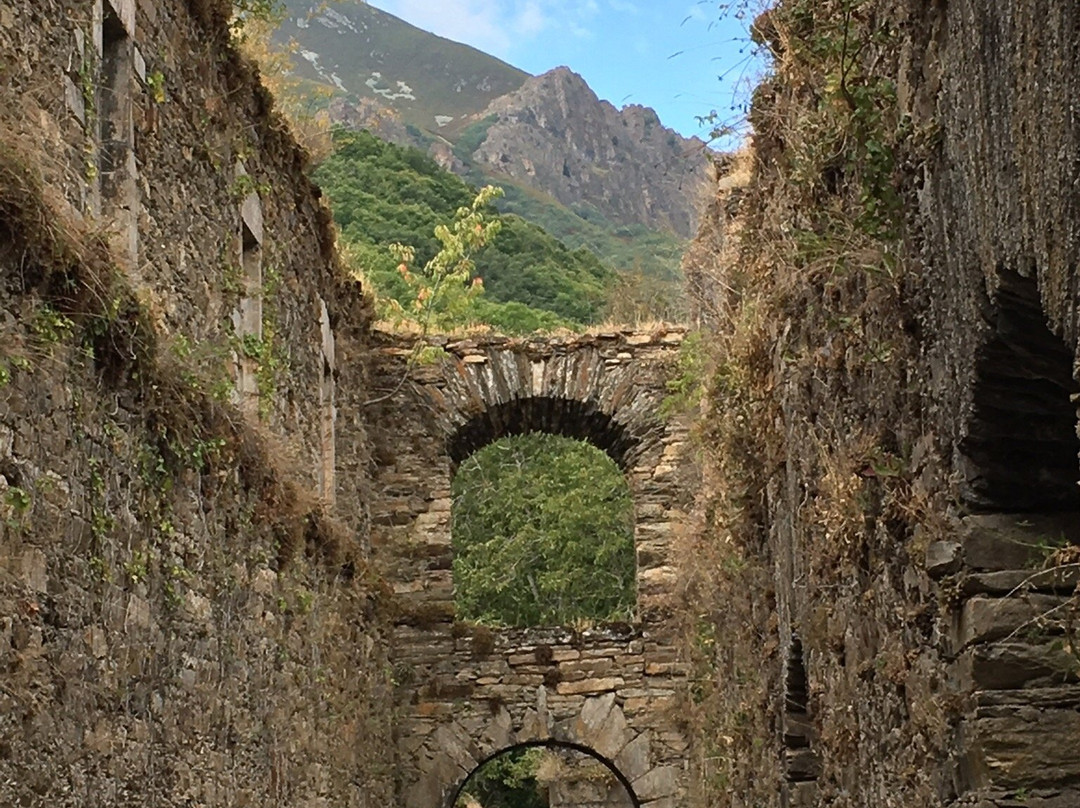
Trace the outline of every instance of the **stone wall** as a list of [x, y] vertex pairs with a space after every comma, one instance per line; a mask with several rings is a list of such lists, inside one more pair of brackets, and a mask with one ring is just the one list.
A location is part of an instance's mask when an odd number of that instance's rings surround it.
[[[338, 351], [360, 352], [368, 319], [363, 299], [334, 262], [328, 213], [304, 173], [304, 161], [254, 74], [229, 45], [224, 3], [132, 0], [5, 0], [0, 6], [0, 568], [0, 803], [7, 805], [383, 805], [390, 799], [389, 686], [378, 610], [365, 566], [368, 429], [361, 410], [338, 423], [334, 403], [364, 396], [363, 363], [340, 367]], [[335, 448], [338, 442], [350, 453], [337, 475]]]
[[590, 630], [497, 630], [449, 624], [427, 628], [402, 627], [394, 634], [394, 667], [404, 701], [400, 726], [404, 802], [409, 805], [451, 806], [457, 788], [483, 761], [504, 750], [527, 743], [548, 742], [582, 747], [611, 765], [628, 786], [636, 805], [677, 806], [685, 771], [687, 743], [680, 716], [686, 671], [668, 642], [650, 638], [640, 629], [621, 627]]
[[[777, 68], [755, 95], [753, 176], [719, 194], [710, 222], [729, 231], [702, 234], [711, 258], [698, 256], [702, 285], [720, 380], [707, 427], [714, 436], [700, 518], [705, 527], [691, 550], [731, 567], [688, 584], [706, 592], [696, 633], [711, 716], [696, 737], [701, 788], [721, 805], [889, 805], [1070, 806], [1080, 802], [1076, 764], [1078, 679], [1076, 648], [1077, 380], [1078, 162], [1080, 130], [1070, 99], [1077, 95], [1079, 11], [1074, 4], [1022, 2], [873, 2], [851, 5], [784, 2], [757, 22], [756, 36], [774, 50]], [[888, 150], [887, 186], [899, 196], [887, 237], [866, 225], [872, 167], [849, 156], [868, 142]], [[880, 128], [867, 131], [863, 112]]]
[[[380, 337], [373, 386], [388, 391], [372, 408], [384, 428], [375, 434], [375, 497], [372, 514], [374, 551], [397, 596], [398, 612], [392, 655], [399, 700], [399, 769], [406, 805], [450, 806], [461, 783], [484, 759], [515, 745], [548, 742], [582, 747], [608, 763], [634, 794], [635, 804], [667, 808], [685, 797], [686, 743], [682, 717], [687, 669], [676, 653], [671, 613], [675, 576], [670, 546], [693, 490], [693, 467], [687, 455], [685, 423], [659, 417], [684, 334], [680, 329], [654, 333], [616, 332], [574, 337], [520, 340], [491, 337], [436, 342], [445, 355], [431, 364], [409, 364], [413, 345], [398, 338]], [[634, 625], [581, 631], [563, 629], [495, 630], [454, 621], [450, 482], [454, 467], [476, 450], [501, 436], [530, 431], [545, 431], [585, 440], [608, 452], [626, 473], [635, 502], [638, 603]]]

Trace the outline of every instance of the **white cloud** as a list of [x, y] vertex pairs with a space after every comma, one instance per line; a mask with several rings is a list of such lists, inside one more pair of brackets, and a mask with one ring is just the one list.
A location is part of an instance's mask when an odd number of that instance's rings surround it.
[[[372, 4], [419, 27], [455, 41], [465, 42], [502, 58], [508, 58], [516, 45], [535, 38], [546, 31], [561, 27], [575, 37], [590, 38], [592, 34], [587, 23], [601, 11], [598, 0], [484, 0], [372, 0]], [[623, 10], [634, 5], [626, 0], [606, 0], [612, 7]]]
[[709, 18], [706, 12], [702, 7], [702, 4], [699, 2], [689, 8], [686, 16], [702, 22], [708, 22]]
[[572, 21], [567, 23], [567, 27], [571, 35], [579, 39], [593, 39], [593, 33], [591, 29]]
[[419, 27], [455, 41], [466, 42], [495, 55], [506, 55], [512, 43], [512, 38], [502, 11], [503, 4], [495, 0], [440, 0], [436, 3], [429, 0], [378, 0], [372, 4]]
[[641, 11], [636, 4], [627, 0], [608, 0], [608, 4], [611, 9], [617, 12], [634, 16], [640, 15]]
[[540, 3], [534, 0], [531, 2], [527, 2], [517, 14], [512, 23], [514, 32], [522, 36], [530, 36], [540, 33], [548, 27], [550, 21]]

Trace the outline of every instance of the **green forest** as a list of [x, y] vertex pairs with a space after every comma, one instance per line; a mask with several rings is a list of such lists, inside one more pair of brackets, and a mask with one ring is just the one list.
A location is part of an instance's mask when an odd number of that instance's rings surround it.
[[589, 444], [555, 435], [536, 433], [503, 438], [479, 450], [462, 464], [452, 483], [455, 600], [459, 618], [504, 626], [569, 625], [580, 620], [630, 620], [635, 599], [635, 556], [633, 534], [633, 506], [628, 485], [620, 469], [605, 453]]
[[477, 803], [484, 808], [547, 808], [546, 792], [537, 781], [536, 774], [546, 752], [542, 747], [512, 750], [487, 761], [472, 774], [455, 803], [455, 808], [469, 808]]
[[[336, 132], [334, 153], [314, 171], [314, 177], [327, 194], [347, 252], [380, 294], [406, 304], [413, 292], [398, 271], [398, 263], [387, 247], [395, 242], [415, 247], [417, 265], [422, 266], [440, 250], [434, 227], [452, 218], [456, 210], [471, 203], [477, 191], [418, 150], [384, 142], [368, 132]], [[618, 279], [587, 247], [571, 250], [540, 227], [512, 214], [500, 214], [492, 207], [491, 214], [502, 222], [497, 239], [475, 256], [476, 274], [482, 278], [485, 294], [475, 299], [467, 318], [513, 335], [557, 328], [578, 328], [602, 319]]]
[[[587, 248], [570, 249], [542, 229], [512, 214], [500, 214], [483, 195], [418, 150], [386, 143], [367, 132], [336, 132], [335, 152], [315, 170], [315, 178], [328, 194], [348, 259], [359, 267], [380, 298], [396, 301], [401, 312], [418, 303], [415, 267], [430, 268], [433, 257], [446, 255], [446, 234], [452, 230], [485, 246], [470, 254], [476, 275], [483, 279], [483, 294], [473, 294], [467, 275], [454, 275], [446, 282], [470, 287], [469, 295], [443, 288], [441, 297], [454, 300], [441, 308], [431, 327], [483, 323], [513, 335], [560, 327], [578, 328], [599, 319], [610, 307], [609, 295], [626, 285]], [[477, 452], [463, 463], [453, 481], [453, 525], [455, 595], [458, 618], [498, 626], [568, 625], [580, 621], [630, 620], [635, 600], [635, 562], [632, 503], [623, 473], [606, 454], [588, 444], [548, 434], [528, 434], [501, 439]], [[479, 235], [494, 222], [492, 239]]]

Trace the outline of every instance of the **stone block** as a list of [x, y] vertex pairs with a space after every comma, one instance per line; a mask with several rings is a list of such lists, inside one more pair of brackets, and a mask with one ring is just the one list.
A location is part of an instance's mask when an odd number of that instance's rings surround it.
[[143, 16], [147, 18], [151, 24], [155, 23], [157, 18], [157, 5], [160, 0], [139, 0], [139, 10]]
[[615, 697], [614, 693], [609, 693], [602, 696], [586, 699], [581, 711], [579, 725], [582, 732], [591, 732], [598, 728], [606, 719], [611, 712], [614, 706]]
[[632, 782], [635, 793], [644, 804], [661, 798], [675, 795], [678, 790], [678, 769], [672, 766], [661, 766], [652, 769]]
[[567, 678], [570, 674], [579, 672], [587, 676], [595, 678], [599, 677], [608, 673], [613, 669], [614, 663], [612, 659], [608, 657], [596, 659], [585, 659], [560, 663], [559, 668]]
[[557, 648], [552, 650], [551, 658], [553, 662], [562, 662], [580, 659], [581, 655], [580, 651], [570, 648]]
[[135, 38], [136, 32], [136, 5], [135, 0], [104, 0], [106, 7], [106, 14], [110, 14], [120, 23], [127, 37], [131, 38]]
[[571, 682], [560, 682], [556, 687], [556, 692], [561, 695], [572, 695], [595, 694], [615, 690], [625, 684], [623, 677], [608, 677], [604, 678], [588, 679]]
[[690, 667], [688, 663], [680, 662], [650, 662], [645, 664], [645, 671], [646, 675], [655, 676], [663, 675], [667, 676], [684, 677], [689, 675]]
[[998, 598], [975, 597], [966, 601], [962, 609], [958, 632], [955, 638], [958, 648], [1000, 639], [1025, 631], [1036, 633], [1045, 630], [1046, 624], [1058, 621], [1061, 617], [1059, 608], [1067, 599], [1050, 595], [1033, 594], [1022, 597]]
[[651, 767], [651, 761], [650, 757], [651, 751], [651, 734], [648, 730], [641, 733], [627, 744], [614, 758], [615, 765], [629, 780], [633, 781], [644, 775]]
[[1072, 593], [1080, 581], [1080, 569], [1076, 565], [1038, 570], [1008, 570], [972, 573], [964, 577], [962, 584], [962, 592], [966, 595], [988, 594], [1001, 595], [1008, 595], [1015, 592], [1021, 593], [1031, 591]]
[[209, 620], [212, 614], [212, 606], [209, 599], [189, 589], [185, 594], [183, 607], [185, 615], [190, 619], [195, 621], [204, 622]]
[[103, 659], [108, 652], [108, 645], [105, 633], [101, 627], [95, 626], [90, 626], [85, 630], [84, 637], [87, 646], [92, 656], [96, 659]]
[[939, 577], [959, 571], [963, 562], [962, 548], [960, 543], [951, 541], [939, 541], [931, 543], [927, 549], [925, 562], [927, 573], [933, 577]]
[[1036, 708], [1025, 704], [997, 710], [993, 716], [976, 719], [974, 723], [975, 752], [987, 779], [986, 785], [1008, 788], [1039, 786], [1044, 788], [1080, 782], [1080, 758], [1073, 744], [1064, 740], [1080, 736], [1080, 716], [1074, 703], [1066, 706]]
[[143, 598], [133, 594], [130, 598], [125, 613], [124, 622], [125, 630], [130, 631], [134, 629], [146, 629], [150, 627], [152, 618], [149, 603]]
[[489, 747], [495, 749], [502, 749], [512, 745], [512, 720], [509, 712], [506, 707], [500, 705], [495, 715], [484, 731], [483, 736]]
[[139, 48], [135, 47], [133, 50], [133, 66], [135, 74], [139, 81], [145, 84], [147, 80], [146, 62]]
[[544, 740], [550, 737], [550, 732], [549, 728], [540, 718], [536, 710], [530, 708], [526, 712], [522, 721], [519, 733], [519, 740], [523, 741], [536, 740]]
[[1014, 689], [1037, 684], [1053, 684], [1076, 679], [1076, 661], [1067, 650], [1053, 640], [1036, 644], [1020, 642], [1002, 642], [976, 646], [965, 653], [972, 682], [977, 689], [990, 690]]
[[[263, 244], [264, 236], [264, 225], [261, 201], [257, 193], [253, 192], [245, 197], [241, 204], [241, 218], [252, 239], [259, 245]], [[242, 163], [237, 163], [235, 171], [237, 176], [247, 176], [247, 172]]]
[[47, 558], [39, 548], [33, 547], [24, 551], [21, 558], [22, 583], [30, 590], [39, 593], [45, 593], [48, 588]]
[[82, 90], [75, 83], [69, 75], [64, 74], [62, 78], [64, 86], [64, 93], [66, 106], [80, 123], [85, 125], [85, 101]]
[[588, 738], [587, 745], [609, 759], [613, 759], [624, 747], [631, 736], [623, 711], [616, 705], [609, 713], [601, 725], [582, 736]]
[[277, 581], [277, 573], [270, 569], [266, 568], [262, 568], [257, 571], [253, 578], [252, 587], [256, 593], [267, 596], [272, 595], [276, 587]]
[[966, 565], [977, 570], [1013, 570], [1031, 566], [1042, 559], [1046, 547], [1064, 542], [1077, 543], [1080, 539], [1080, 521], [1075, 513], [1046, 515], [1026, 514], [990, 514], [967, 516], [962, 521], [961, 540]]
[[444, 724], [434, 732], [434, 740], [442, 754], [448, 758], [465, 772], [470, 772], [476, 767], [478, 754], [473, 744], [468, 738], [468, 734], [459, 728], [452, 728]]

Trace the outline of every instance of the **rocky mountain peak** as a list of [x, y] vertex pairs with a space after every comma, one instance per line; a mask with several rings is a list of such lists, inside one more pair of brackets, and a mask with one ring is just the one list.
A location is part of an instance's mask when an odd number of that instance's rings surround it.
[[662, 125], [653, 109], [632, 104], [620, 110], [610, 103], [599, 99], [583, 78], [564, 66], [525, 81], [521, 88], [494, 100], [479, 117], [487, 133], [470, 157], [486, 169], [543, 189], [570, 207], [592, 206], [603, 216], [623, 225], [639, 224], [666, 229], [688, 237], [695, 232], [709, 168], [706, 144], [697, 138], [688, 139]]

